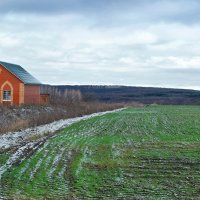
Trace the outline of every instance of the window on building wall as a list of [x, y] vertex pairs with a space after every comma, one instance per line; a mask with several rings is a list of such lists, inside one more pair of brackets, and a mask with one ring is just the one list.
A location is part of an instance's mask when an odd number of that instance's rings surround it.
[[6, 90], [4, 91], [3, 92], [3, 100], [6, 101], [11, 101], [11, 91]]

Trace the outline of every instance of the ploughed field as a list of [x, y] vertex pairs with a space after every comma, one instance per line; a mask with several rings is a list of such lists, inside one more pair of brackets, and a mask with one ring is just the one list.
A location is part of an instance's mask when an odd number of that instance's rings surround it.
[[[14, 165], [1, 176], [1, 189], [0, 193], [2, 198], [9, 199], [19, 198], [20, 199], [132, 199], [200, 199], [200, 106], [149, 106], [142, 108], [129, 108], [118, 112], [96, 117], [76, 123], [61, 131], [53, 137], [46, 141], [44, 145], [20, 163]], [[0, 165], [4, 164], [9, 155], [3, 152], [0, 156]]]

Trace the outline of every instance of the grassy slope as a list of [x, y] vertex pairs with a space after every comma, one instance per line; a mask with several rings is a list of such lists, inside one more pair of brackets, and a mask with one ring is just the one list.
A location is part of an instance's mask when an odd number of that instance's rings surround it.
[[31, 157], [12, 169], [4, 175], [1, 181], [4, 188], [8, 196], [23, 197], [27, 199], [32, 197], [37, 199], [47, 197], [50, 199], [72, 199], [76, 197], [83, 199], [117, 199], [174, 199], [178, 198], [193, 199], [198, 199], [200, 195], [200, 107], [195, 106], [159, 106], [157, 107], [135, 108], [127, 109], [118, 113], [108, 114], [100, 117], [96, 117], [73, 125], [60, 132], [56, 137], [50, 139], [48, 143]]

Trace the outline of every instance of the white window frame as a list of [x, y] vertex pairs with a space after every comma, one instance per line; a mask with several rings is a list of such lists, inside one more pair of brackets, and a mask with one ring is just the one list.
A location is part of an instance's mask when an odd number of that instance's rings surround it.
[[3, 93], [3, 101], [11, 101], [12, 99], [12, 95], [11, 90], [4, 90]]

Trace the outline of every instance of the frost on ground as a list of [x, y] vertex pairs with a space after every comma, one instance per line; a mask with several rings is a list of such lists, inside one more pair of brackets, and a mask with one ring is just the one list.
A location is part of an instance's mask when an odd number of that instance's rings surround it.
[[28, 143], [25, 141], [29, 141], [36, 137], [44, 137], [50, 135], [50, 136], [57, 131], [62, 129], [72, 124], [81, 120], [85, 120], [90, 118], [93, 117], [122, 110], [123, 109], [116, 109], [118, 110], [102, 112], [84, 116], [83, 117], [79, 117], [68, 119], [56, 121], [49, 124], [39, 126], [30, 128], [27, 129], [22, 131], [11, 133], [7, 133], [0, 136], [0, 150], [4, 150], [23, 145], [24, 143]]
[[[200, 149], [200, 107], [183, 106], [149, 106], [142, 108], [131, 108], [115, 113], [93, 118], [73, 125], [67, 128], [50, 138], [37, 150], [30, 156], [28, 155], [22, 163], [15, 164], [2, 175], [0, 182], [0, 196], [4, 199], [99, 199], [106, 199], [110, 200], [117, 199], [199, 199], [200, 173], [200, 159], [199, 155]], [[3, 163], [10, 158], [2, 156]]]
[[32, 142], [25, 145], [20, 148], [9, 158], [5, 164], [6, 165], [1, 166], [0, 169], [0, 177], [1, 179], [1, 175], [7, 171], [10, 167], [12, 167], [13, 164], [15, 164], [20, 161], [21, 162], [29, 155], [39, 148], [43, 143], [43, 141], [38, 141], [40, 142]]
[[[6, 172], [15, 163], [23, 161], [26, 157], [32, 153], [42, 145], [50, 137], [57, 131], [62, 129], [76, 122], [109, 113], [116, 112], [121, 110], [123, 109], [116, 109], [118, 110], [102, 112], [84, 116], [82, 117], [73, 118], [69, 119], [56, 121], [52, 123], [31, 128], [18, 132], [10, 133], [5, 134], [0, 136], [0, 151], [5, 151], [13, 148], [17, 148], [16, 152], [10, 156], [10, 157], [4, 165], [0, 167], [0, 179], [2, 175], [2, 174]], [[33, 176], [34, 174], [36, 172], [33, 172]], [[31, 140], [36, 139], [33, 141]]]

